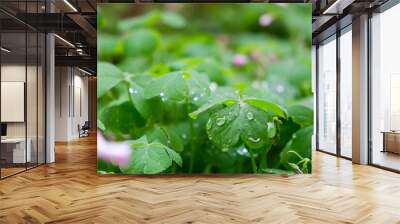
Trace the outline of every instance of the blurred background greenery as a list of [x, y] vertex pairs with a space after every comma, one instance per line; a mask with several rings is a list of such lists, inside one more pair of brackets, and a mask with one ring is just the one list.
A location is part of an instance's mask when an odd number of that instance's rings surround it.
[[[189, 69], [208, 75], [211, 90], [223, 86], [231, 87], [239, 91], [260, 91], [268, 93], [268, 97], [286, 108], [294, 105], [302, 107], [289, 110], [297, 113], [288, 120], [282, 120], [282, 125], [277, 125], [281, 132], [276, 138], [268, 156], [268, 166], [272, 173], [279, 173], [280, 169], [294, 171], [300, 168], [288, 166], [286, 157], [283, 165], [282, 151], [292, 139], [293, 134], [312, 124], [312, 116], [313, 98], [311, 88], [311, 4], [267, 4], [263, 3], [227, 4], [196, 4], [183, 3], [179, 4], [100, 4], [98, 10], [98, 62], [111, 64], [136, 84], [145, 86], [149, 79], [156, 79], [172, 71]], [[177, 105], [153, 103], [154, 109], [158, 110], [163, 118], [154, 116], [151, 121], [152, 127], [148, 128], [149, 118], [141, 114], [141, 108], [125, 104], [127, 92], [126, 88], [117, 85], [112, 88], [103, 86], [112, 83], [101, 79], [102, 68], [99, 68], [99, 87], [108, 91], [104, 96], [102, 92], [98, 99], [98, 113], [102, 132], [107, 138], [119, 141], [139, 138], [144, 135], [151, 138], [160, 137], [160, 128], [167, 127], [168, 132], [172, 133], [176, 141], [169, 145], [183, 157], [183, 168], [170, 168], [167, 172], [188, 172], [219, 173], [241, 173], [252, 172], [248, 152], [240, 146], [228, 152], [219, 150], [210, 144], [204, 127], [208, 117], [197, 119], [194, 124], [198, 128], [191, 134], [186, 123], [188, 111]], [[195, 139], [200, 147], [207, 147], [206, 153], [197, 153], [194, 168], [187, 165], [194, 156], [188, 148], [188, 139]], [[306, 139], [304, 143], [294, 142], [298, 145], [300, 157], [295, 159], [292, 163], [301, 161], [302, 157], [311, 159], [311, 139]], [[115, 167], [102, 161], [98, 170], [117, 172], [121, 172]], [[310, 172], [312, 166], [308, 163], [304, 172]], [[119, 120], [116, 115], [130, 113]], [[306, 136], [311, 137], [312, 129], [307, 129]], [[202, 105], [194, 103], [193, 110]], [[188, 132], [193, 136], [185, 136]]]
[[[155, 73], [167, 68], [166, 64], [183, 58], [190, 61], [209, 71], [211, 80], [221, 84], [227, 83], [238, 86], [247, 85], [255, 80], [259, 81], [255, 84], [267, 87], [269, 83], [277, 88], [270, 87], [287, 101], [298, 100], [311, 95], [311, 59], [310, 55], [311, 41], [311, 4], [265, 4], [261, 3], [243, 4], [186, 4], [102, 4], [99, 8], [98, 19], [99, 41], [99, 61], [112, 61], [125, 71], [134, 73], [148, 71]], [[247, 62], [244, 66], [232, 66], [232, 61], [237, 54], [244, 55]], [[263, 24], [262, 18], [270, 18], [271, 21]], [[139, 28], [143, 31], [138, 35], [133, 35]], [[130, 44], [124, 44], [124, 39], [130, 39]], [[312, 99], [303, 99], [308, 101], [312, 104]]]

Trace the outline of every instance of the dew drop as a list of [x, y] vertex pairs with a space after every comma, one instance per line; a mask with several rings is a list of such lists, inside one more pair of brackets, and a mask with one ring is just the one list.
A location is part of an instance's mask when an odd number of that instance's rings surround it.
[[129, 88], [129, 93], [133, 94], [135, 90], [133, 88]]
[[182, 134], [182, 138], [185, 139], [187, 138], [187, 135], [186, 134]]
[[217, 83], [213, 82], [211, 84], [210, 82], [209, 88], [212, 92], [216, 90], [218, 86]]
[[225, 124], [225, 117], [221, 117], [223, 118], [217, 118], [216, 123], [218, 126], [221, 126]]
[[193, 98], [193, 101], [198, 101], [199, 99], [197, 96]]
[[254, 143], [256, 143], [260, 142], [261, 139], [259, 138], [248, 137], [248, 140]]
[[252, 112], [248, 112], [246, 115], [247, 119], [249, 120], [253, 120], [254, 118], [254, 116]]
[[165, 95], [162, 91], [159, 95], [161, 96], [159, 97], [163, 97]]
[[280, 85], [279, 84], [276, 88], [276, 89], [278, 93], [282, 93], [284, 90], [284, 86]]
[[297, 137], [296, 134], [293, 134], [292, 137], [293, 139]]
[[242, 147], [238, 149], [237, 152], [238, 154], [243, 155], [248, 155], [248, 151], [247, 148], [243, 147]]
[[212, 121], [213, 120], [209, 119], [206, 125], [207, 130], [210, 130], [212, 127]]
[[268, 122], [267, 125], [268, 130], [269, 129], [273, 128], [274, 124], [272, 122]]

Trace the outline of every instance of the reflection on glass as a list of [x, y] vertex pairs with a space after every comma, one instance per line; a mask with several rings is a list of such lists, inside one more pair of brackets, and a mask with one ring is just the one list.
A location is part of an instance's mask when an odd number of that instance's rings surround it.
[[[45, 162], [45, 56], [45, 35], [33, 29], [1, 12], [0, 17], [8, 23], [0, 23], [0, 34], [1, 56], [0, 60], [1, 72], [1, 129], [2, 138], [0, 146], [0, 178], [2, 178], [36, 166]], [[36, 1], [0, 1], [0, 7], [5, 7], [14, 12], [25, 13], [45, 13], [45, 0]]]
[[26, 169], [26, 162], [29, 162], [31, 158], [31, 153], [29, 145], [26, 144], [26, 130], [25, 107], [26, 75], [26, 36], [24, 32], [16, 33], [4, 33], [1, 34], [1, 44], [3, 48], [6, 47], [9, 51], [2, 51], [1, 64], [1, 120], [2, 126], [1, 153], [2, 169], [1, 171], [2, 177], [8, 176], [22, 171]]
[[352, 157], [352, 33], [350, 29], [349, 31], [341, 35], [340, 40], [340, 104], [340, 110], [341, 132], [341, 145], [340, 149], [341, 151], [341, 155], [350, 158]]
[[30, 160], [28, 160], [27, 166], [28, 168], [33, 167], [37, 165], [37, 156], [38, 158], [37, 149], [37, 88], [37, 72], [38, 74], [37, 66], [38, 60], [37, 53], [37, 45], [38, 37], [36, 32], [28, 31], [27, 36], [27, 72], [27, 97], [26, 101], [27, 105], [27, 139], [28, 149], [30, 149]]
[[38, 128], [38, 135], [37, 137], [38, 141], [37, 145], [38, 149], [38, 155], [37, 159], [39, 164], [45, 163], [45, 68], [44, 70], [45, 64], [45, 56], [46, 58], [45, 49], [45, 35], [40, 33], [39, 32], [38, 39], [39, 37], [38, 44], [38, 75], [37, 80], [38, 84], [37, 88], [38, 92], [38, 106], [37, 104], [38, 110], [38, 124], [37, 122]]
[[326, 43], [319, 46], [318, 51], [318, 105], [319, 109], [318, 122], [318, 149], [332, 153], [336, 153], [336, 42], [335, 37], [331, 37], [332, 40]]
[[399, 103], [400, 89], [400, 65], [398, 55], [400, 51], [400, 46], [398, 41], [400, 38], [400, 32], [393, 28], [398, 26], [398, 21], [400, 21], [400, 5], [397, 5], [382, 13], [372, 16], [372, 51], [375, 54], [372, 54], [371, 101], [371, 118], [372, 124], [371, 128], [372, 138], [372, 163], [393, 169], [400, 170], [400, 107]]

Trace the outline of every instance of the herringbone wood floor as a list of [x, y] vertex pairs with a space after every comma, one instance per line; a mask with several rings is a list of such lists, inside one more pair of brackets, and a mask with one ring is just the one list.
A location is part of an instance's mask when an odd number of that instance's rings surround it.
[[126, 176], [101, 176], [96, 174], [96, 151], [95, 138], [91, 137], [80, 141], [57, 145], [57, 163], [40, 167], [7, 179], [0, 181], [0, 223], [146, 223], [354, 223], [400, 223], [400, 175], [366, 166], [353, 165], [348, 161], [318, 152], [314, 154], [314, 174], [288, 177], [272, 175], [258, 176], [190, 177], [148, 177]]

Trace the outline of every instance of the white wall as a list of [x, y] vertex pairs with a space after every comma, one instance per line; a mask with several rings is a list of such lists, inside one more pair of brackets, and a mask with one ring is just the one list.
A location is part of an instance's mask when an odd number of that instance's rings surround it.
[[[38, 158], [40, 163], [44, 163], [45, 138], [44, 140], [45, 133], [44, 126], [45, 126], [44, 113], [44, 86], [42, 68], [35, 66], [16, 64], [3, 64], [1, 67], [1, 82], [22, 82], [26, 85], [26, 108], [25, 105], [25, 100], [23, 100], [22, 105], [18, 108], [6, 107], [3, 105], [2, 109], [2, 114], [7, 113], [22, 113], [22, 121], [18, 122], [5, 122], [7, 125], [7, 137], [12, 138], [23, 138], [27, 136], [32, 157], [31, 161], [36, 162], [36, 158]], [[2, 88], [2, 94], [2, 98], [9, 98]], [[23, 89], [18, 90], [20, 94], [24, 95], [25, 91], [24, 86]], [[26, 111], [26, 121], [24, 116]], [[18, 111], [11, 111], [13, 110], [20, 110]]]
[[78, 125], [83, 125], [88, 119], [88, 78], [81, 72], [75, 68], [69, 67], [56, 67], [56, 76], [55, 107], [55, 124], [56, 128], [55, 137], [55, 141], [70, 141], [79, 138]]
[[[26, 68], [29, 75], [34, 71], [36, 75], [36, 67], [30, 66], [25, 67], [25, 65], [11, 64], [6, 64], [1, 66], [1, 81], [6, 82], [10, 82], [14, 81], [21, 82], [26, 82], [25, 78], [26, 74]], [[25, 126], [26, 126], [25, 122], [7, 122], [7, 137], [25, 137]], [[31, 99], [32, 97], [36, 98], [36, 89], [32, 93], [28, 91], [27, 95], [29, 99], [26, 100], [29, 102], [34, 101]], [[36, 114], [27, 113], [29, 123], [34, 120], [36, 124]], [[1, 110], [7, 110], [7, 108], [1, 108]], [[27, 127], [32, 127], [33, 125], [31, 124]], [[36, 81], [34, 84], [36, 85]], [[36, 107], [36, 103], [34, 106]]]

